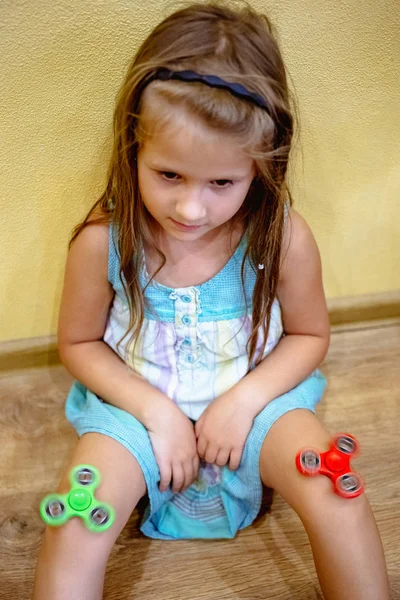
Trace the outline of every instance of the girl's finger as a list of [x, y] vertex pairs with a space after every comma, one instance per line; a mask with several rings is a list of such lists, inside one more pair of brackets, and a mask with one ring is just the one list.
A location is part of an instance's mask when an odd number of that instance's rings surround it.
[[193, 460], [193, 464], [194, 482], [198, 477], [200, 464], [200, 460], [198, 455], [197, 454]]
[[162, 492], [166, 491], [170, 484], [171, 480], [172, 471], [171, 469], [171, 465], [167, 464], [165, 465], [159, 465], [160, 473], [160, 481], [159, 488]]
[[196, 423], [194, 428], [196, 437], [198, 438], [200, 435], [202, 427], [203, 420], [201, 416], [200, 418]]
[[242, 449], [234, 449], [230, 454], [229, 468], [232, 470], [236, 470], [239, 466], [241, 461], [242, 453]]
[[185, 475], [184, 470], [182, 464], [178, 463], [173, 464], [172, 473], [172, 490], [175, 494], [181, 491], [185, 480]]
[[204, 457], [205, 462], [209, 463], [210, 464], [214, 464], [219, 450], [217, 446], [209, 445], [208, 445], [205, 452]]
[[194, 475], [193, 462], [194, 461], [190, 460], [183, 466], [184, 470], [184, 483], [182, 487], [182, 491], [183, 491], [190, 487], [194, 480]]
[[225, 466], [228, 462], [229, 461], [230, 451], [223, 449], [219, 450], [219, 451], [215, 461], [215, 464], [221, 467]]
[[207, 447], [207, 440], [203, 437], [205, 436], [201, 436], [198, 438], [197, 445], [197, 453], [199, 457], [204, 459], [205, 454]]

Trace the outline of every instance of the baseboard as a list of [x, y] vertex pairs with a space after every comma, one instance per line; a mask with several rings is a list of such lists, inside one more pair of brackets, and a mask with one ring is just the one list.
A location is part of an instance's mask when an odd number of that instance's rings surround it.
[[[400, 291], [393, 291], [384, 293], [328, 299], [328, 307], [332, 331], [338, 333], [342, 331], [390, 326], [400, 323]], [[11, 370], [31, 368], [56, 365], [60, 363], [60, 359], [57, 347], [56, 336], [45, 336], [47, 337], [34, 338], [5, 342], [0, 342], [0, 373]]]
[[31, 338], [0, 343], [0, 373], [6, 371], [55, 365], [60, 363], [60, 359], [57, 346], [56, 336], [42, 336], [44, 337]]
[[331, 326], [342, 326], [350, 324], [383, 320], [400, 320], [400, 290], [398, 290], [376, 294], [371, 294], [328, 299], [328, 307]]

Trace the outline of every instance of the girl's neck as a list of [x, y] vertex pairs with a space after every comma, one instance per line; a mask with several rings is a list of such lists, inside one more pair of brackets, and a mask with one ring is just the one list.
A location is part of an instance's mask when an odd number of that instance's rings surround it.
[[[166, 257], [166, 264], [154, 279], [158, 282], [171, 288], [199, 285], [215, 276], [225, 265], [229, 260], [237, 247], [243, 234], [242, 227], [226, 227], [219, 231], [213, 231], [202, 238], [192, 241], [179, 240], [170, 236], [157, 236], [157, 245]], [[145, 245], [146, 270], [152, 276], [159, 266], [160, 260], [156, 252], [149, 246]]]
[[182, 255], [189, 255], [193, 257], [202, 257], [213, 256], [216, 252], [221, 251], [226, 248], [225, 252], [234, 251], [241, 236], [239, 232], [231, 226], [225, 225], [220, 228], [207, 232], [207, 234], [193, 241], [181, 240], [168, 235], [157, 235], [157, 244], [171, 262], [178, 262]]

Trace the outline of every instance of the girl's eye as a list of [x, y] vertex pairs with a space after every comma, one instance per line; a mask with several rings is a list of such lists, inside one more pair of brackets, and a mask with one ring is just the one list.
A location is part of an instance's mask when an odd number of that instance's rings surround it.
[[175, 180], [179, 177], [176, 173], [172, 172], [161, 172], [160, 174], [166, 179], [171, 181]]
[[[169, 181], [177, 181], [181, 178], [178, 174], [174, 172], [163, 171], [159, 173], [161, 177]], [[220, 179], [222, 180], [216, 180], [212, 183], [216, 185], [216, 187], [221, 188], [227, 188], [234, 184], [232, 180], [224, 179]]]
[[230, 187], [233, 183], [233, 181], [231, 180], [227, 180], [223, 179], [221, 180], [216, 180], [215, 183], [218, 186], [216, 187], [223, 188]]

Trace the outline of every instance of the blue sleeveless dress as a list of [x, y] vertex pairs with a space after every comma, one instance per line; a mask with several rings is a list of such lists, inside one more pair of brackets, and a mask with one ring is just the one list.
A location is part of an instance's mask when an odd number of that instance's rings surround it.
[[[115, 293], [103, 339], [126, 363], [174, 401], [189, 418], [196, 421], [211, 402], [238, 382], [247, 373], [248, 363], [246, 345], [251, 328], [252, 294], [256, 276], [253, 267], [246, 261], [244, 293], [240, 271], [246, 245], [243, 240], [229, 261], [217, 275], [200, 285], [174, 289], [154, 282], [144, 292], [149, 303], [139, 341], [134, 348], [126, 340], [117, 345], [129, 327], [129, 310], [119, 273], [119, 257], [111, 226], [107, 275]], [[323, 394], [326, 383], [319, 371], [315, 372], [295, 388], [269, 403], [256, 417], [246, 442], [240, 466], [236, 471], [202, 463], [197, 481], [182, 493], [159, 492], [160, 475], [146, 428], [132, 415], [103, 401], [79, 382], [74, 383], [66, 401], [66, 416], [80, 436], [88, 432], [97, 432], [111, 437], [123, 444], [137, 460], [142, 470], [147, 487], [149, 503], [140, 529], [147, 536], [160, 539], [231, 538], [241, 529], [250, 525], [259, 512], [262, 498], [262, 486], [259, 470], [259, 456], [264, 439], [273, 423], [286, 412], [300, 408], [314, 411]], [[271, 316], [271, 324], [264, 356], [269, 354], [282, 337], [283, 331], [279, 303], [275, 300]], [[145, 267], [140, 274], [142, 289], [147, 284], [148, 277]]]

